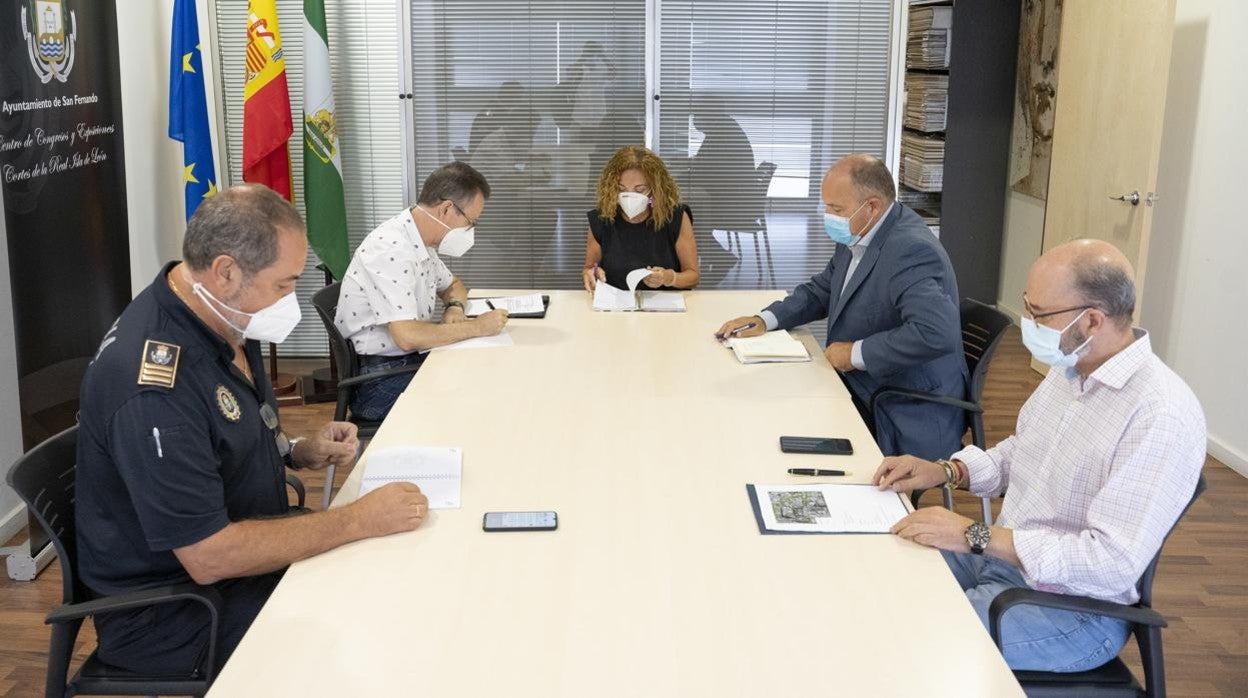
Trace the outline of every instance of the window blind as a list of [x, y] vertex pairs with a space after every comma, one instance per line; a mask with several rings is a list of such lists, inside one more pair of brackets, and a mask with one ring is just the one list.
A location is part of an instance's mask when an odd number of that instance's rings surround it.
[[412, 2], [411, 30], [413, 115], [415, 150], [411, 195], [414, 200], [426, 175], [451, 159], [463, 160], [483, 172], [493, 191], [477, 226], [475, 247], [461, 259], [443, 261], [472, 288], [579, 288], [588, 224], [585, 213], [594, 207], [594, 193], [600, 170], [617, 147], [644, 142], [646, 0], [619, 0], [609, 3], [567, 2], [556, 0], [417, 0]]
[[880, 0], [662, 0], [660, 17], [658, 150], [681, 185], [684, 198], [693, 211], [705, 288], [790, 288], [823, 269], [835, 247], [822, 231], [821, 178], [826, 169], [846, 153], [863, 152], [885, 157], [888, 135], [891, 1]]
[[[406, 159], [401, 147], [401, 104], [398, 98], [400, 63], [396, 33], [398, 12], [395, 0], [326, 0], [326, 16], [351, 250], [378, 224], [398, 212], [404, 205], [402, 174]], [[219, 51], [230, 182], [241, 183], [243, 92], [245, 64], [247, 0], [215, 0], [215, 25]], [[277, 6], [295, 129], [288, 144], [291, 157], [296, 207], [304, 214], [302, 172], [303, 0], [278, 0]], [[280, 357], [326, 356], [328, 352], [324, 329], [309, 300], [324, 284], [324, 274], [314, 267], [319, 261], [310, 250], [308, 264], [296, 290], [304, 318], [279, 350]]]

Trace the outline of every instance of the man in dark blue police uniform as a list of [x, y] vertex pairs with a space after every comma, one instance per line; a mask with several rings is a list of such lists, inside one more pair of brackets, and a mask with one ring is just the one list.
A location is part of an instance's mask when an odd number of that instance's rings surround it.
[[[260, 341], [282, 341], [300, 319], [293, 292], [307, 256], [306, 230], [295, 209], [264, 186], [246, 185], [226, 190], [201, 204], [187, 227], [181, 263], [170, 263], [124, 312], [103, 341], [82, 385], [76, 493], [77, 535], [81, 577], [92, 592], [105, 595], [191, 581], [215, 587], [223, 597], [221, 664], [228, 658], [289, 564], [354, 540], [417, 528], [427, 512], [427, 501], [414, 484], [388, 486], [332, 511], [296, 515], [289, 512], [284, 467], [321, 468], [328, 464], [349, 465], [359, 445], [354, 425], [332, 422], [309, 439], [289, 441], [278, 424], [274, 392], [261, 364]], [[201, 605], [187, 602], [97, 616], [100, 659], [123, 668], [147, 672], [189, 672], [207, 651], [208, 617]]]

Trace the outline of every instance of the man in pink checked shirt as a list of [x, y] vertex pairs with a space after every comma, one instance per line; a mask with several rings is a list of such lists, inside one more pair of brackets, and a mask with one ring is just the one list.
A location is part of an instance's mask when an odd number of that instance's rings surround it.
[[[894, 534], [939, 549], [985, 625], [991, 600], [1008, 588], [1025, 587], [1128, 604], [1139, 601], [1135, 585], [1192, 496], [1206, 456], [1206, 427], [1201, 406], [1187, 385], [1152, 352], [1148, 334], [1130, 325], [1136, 301], [1132, 267], [1114, 246], [1098, 240], [1077, 240], [1050, 250], [1032, 265], [1024, 297], [1023, 342], [1035, 357], [1053, 367], [1020, 411], [1015, 434], [985, 452], [970, 445], [943, 461], [931, 462], [908, 456], [886, 458], [873, 478], [877, 486], [903, 492], [951, 483], [984, 497], [1007, 493], [996, 525], [988, 526], [939, 507], [921, 508], [895, 525]], [[1090, 670], [1116, 657], [1129, 634], [1126, 623], [1117, 619], [1033, 606], [1012, 608], [1001, 620], [1002, 653], [1013, 669], [1072, 672]]]

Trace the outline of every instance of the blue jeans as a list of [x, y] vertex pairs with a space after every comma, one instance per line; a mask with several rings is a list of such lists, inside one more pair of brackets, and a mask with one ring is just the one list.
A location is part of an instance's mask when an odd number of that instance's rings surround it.
[[[1003, 615], [1000, 625], [1003, 656], [1011, 669], [1058, 672], [1076, 672], [1094, 669], [1115, 658], [1127, 640], [1130, 625], [1124, 621], [1091, 614], [1029, 606], [1016, 606]], [[1020, 570], [991, 556], [941, 551], [945, 560], [984, 625], [988, 628], [988, 611], [993, 598], [1008, 589], [1027, 586]]]
[[[415, 375], [414, 371], [362, 383], [353, 390], [349, 405], [352, 416], [357, 419], [371, 421], [382, 421]], [[379, 356], [359, 355], [361, 375], [412, 364], [418, 365], [422, 364], [426, 355], [418, 353], [413, 353], [401, 356]]]

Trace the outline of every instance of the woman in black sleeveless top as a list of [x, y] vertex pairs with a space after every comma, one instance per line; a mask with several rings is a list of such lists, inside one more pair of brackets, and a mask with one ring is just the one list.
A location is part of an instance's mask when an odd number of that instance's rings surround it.
[[627, 289], [626, 275], [631, 271], [642, 267], [653, 272], [643, 279], [644, 286], [652, 289], [667, 288], [684, 289], [693, 288], [699, 282], [698, 260], [690, 208], [680, 202], [680, 192], [660, 158], [650, 150], [640, 146], [625, 146], [616, 152], [606, 165], [599, 181], [597, 192], [598, 208], [588, 213], [589, 227], [583, 279], [586, 290], [592, 292], [597, 282], [602, 281], [621, 289]]

